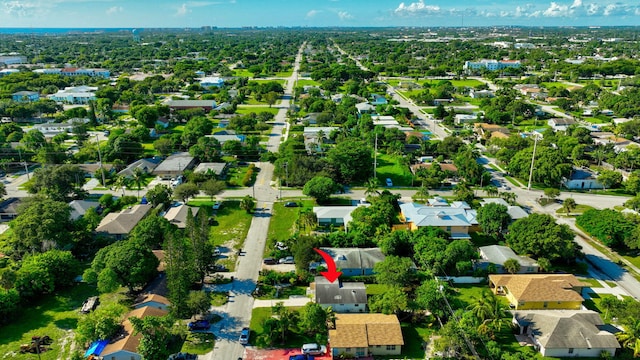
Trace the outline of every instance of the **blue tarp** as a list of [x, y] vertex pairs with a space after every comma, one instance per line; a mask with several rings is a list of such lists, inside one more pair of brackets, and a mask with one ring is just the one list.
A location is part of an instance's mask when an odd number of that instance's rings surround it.
[[109, 342], [107, 341], [109, 340], [97, 340], [99, 341], [94, 341], [86, 352], [85, 351], [84, 357], [88, 357], [91, 355], [99, 355]]

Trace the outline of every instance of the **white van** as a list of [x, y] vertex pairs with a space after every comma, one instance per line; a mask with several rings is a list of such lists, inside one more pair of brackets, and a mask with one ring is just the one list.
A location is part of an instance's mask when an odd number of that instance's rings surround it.
[[304, 344], [301, 349], [303, 354], [314, 355], [321, 355], [325, 354], [327, 350], [325, 345], [319, 345], [316, 343], [310, 343], [308, 344]]

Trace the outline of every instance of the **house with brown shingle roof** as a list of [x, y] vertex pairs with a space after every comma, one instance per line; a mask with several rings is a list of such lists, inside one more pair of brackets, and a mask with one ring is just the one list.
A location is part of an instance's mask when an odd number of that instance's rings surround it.
[[343, 354], [347, 354], [358, 357], [373, 355], [383, 356], [386, 355], [399, 355], [404, 342], [400, 325], [396, 315], [372, 314], [336, 314], [335, 329], [329, 331], [329, 342], [331, 346], [332, 355], [335, 357]]
[[152, 206], [148, 204], [138, 204], [116, 213], [109, 213], [103, 218], [96, 229], [96, 233], [111, 236], [119, 240], [127, 236], [132, 229], [150, 212]]
[[133, 317], [142, 318], [149, 316], [154, 316], [161, 317], [167, 315], [167, 311], [161, 310], [150, 306], [146, 306], [141, 308], [133, 310], [124, 317], [127, 319], [122, 322], [123, 328], [121, 335], [111, 341], [100, 353], [100, 358], [107, 360], [142, 360], [142, 355], [138, 353], [138, 349], [142, 335], [140, 334], [133, 335], [134, 330], [129, 318]]
[[134, 309], [137, 309], [145, 307], [151, 307], [165, 311], [169, 311], [169, 307], [171, 304], [169, 300], [165, 297], [161, 295], [155, 294], [147, 294], [141, 296], [135, 304], [133, 305]]
[[560, 309], [579, 310], [584, 299], [581, 295], [582, 287], [587, 286], [571, 274], [516, 274], [514, 275], [489, 275], [489, 285], [492, 291], [498, 295], [503, 295], [509, 300], [511, 308], [517, 310], [542, 309]]

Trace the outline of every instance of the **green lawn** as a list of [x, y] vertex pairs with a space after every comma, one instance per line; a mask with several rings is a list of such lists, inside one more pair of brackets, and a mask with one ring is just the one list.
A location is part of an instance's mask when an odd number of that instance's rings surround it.
[[[252, 219], [252, 215], [239, 208], [240, 201], [224, 201], [222, 204], [215, 217], [215, 223], [211, 226], [210, 233], [210, 239], [212, 239], [214, 246], [219, 246], [231, 240], [235, 240], [235, 244], [236, 248], [241, 248], [251, 223]], [[213, 202], [206, 198], [197, 198], [189, 201], [187, 205], [194, 206], [199, 206], [206, 210], [208, 214], [212, 214], [212, 208]]]
[[607, 294], [603, 294], [589, 293], [588, 295], [592, 298], [584, 301], [584, 305], [587, 309], [599, 312], [601, 313], [604, 321], [606, 322], [611, 320], [609, 315], [601, 306], [602, 299], [608, 297], [615, 297], [615, 295]]
[[[570, 212], [571, 215], [577, 215], [581, 214], [590, 209], [594, 209], [591, 206], [582, 204], [577, 204], [576, 208], [571, 211]], [[562, 208], [556, 209], [556, 213], [562, 215], [566, 215], [566, 211]]]
[[278, 291], [275, 287], [269, 285], [264, 284], [260, 285], [261, 294], [255, 298], [263, 300], [274, 299], [287, 299], [291, 296], [306, 296], [306, 286], [291, 286], [283, 288]]
[[296, 86], [298, 87], [311, 86], [318, 86], [321, 84], [318, 82], [313, 80], [305, 79], [301, 79], [296, 82]]
[[[271, 308], [253, 308], [250, 325], [251, 332], [250, 339], [250, 344], [258, 347], [259, 348], [264, 348], [268, 345], [260, 337], [264, 331], [263, 322], [272, 316], [272, 312]], [[316, 342], [315, 338], [311, 338], [297, 333], [293, 333], [288, 336], [286, 342], [277, 346], [279, 348], [300, 348], [304, 343]], [[288, 309], [299, 311], [299, 307], [288, 307]]]
[[[485, 292], [490, 292], [488, 285], [480, 284], [456, 284], [454, 288], [456, 292], [453, 297], [454, 299], [451, 305], [454, 308], [465, 308], [474, 303], [476, 298], [482, 298]], [[507, 307], [509, 304], [505, 296], [497, 296]]]
[[[48, 335], [53, 339], [53, 343], [49, 346], [52, 349], [41, 354], [41, 360], [67, 359], [71, 358], [71, 347], [73, 331], [77, 326], [78, 319], [83, 316], [79, 311], [82, 304], [88, 297], [98, 295], [97, 289], [85, 283], [81, 283], [71, 288], [62, 290], [53, 295], [45, 295], [32, 304], [23, 304], [23, 310], [15, 321], [10, 324], [0, 327], [0, 354], [6, 358], [8, 353], [19, 352], [20, 344], [30, 344], [32, 336], [41, 336]], [[101, 306], [119, 301], [125, 298], [121, 293], [100, 295]], [[16, 355], [21, 359], [37, 359], [37, 355]]]
[[542, 82], [540, 85], [545, 88], [550, 89], [555, 87], [556, 88], [568, 88], [573, 86], [571, 85], [560, 82]]
[[290, 77], [292, 75], [293, 71], [291, 69], [290, 71], [286, 71], [276, 72], [275, 75], [277, 77]]
[[382, 284], [365, 284], [366, 290], [367, 295], [378, 295], [383, 294], [390, 288], [386, 285]]
[[598, 280], [591, 278], [580, 278], [580, 281], [589, 284], [589, 287], [594, 288], [603, 288], [603, 286]]
[[400, 156], [382, 154], [378, 154], [377, 159], [377, 177], [379, 180], [381, 188], [385, 185], [385, 178], [391, 178], [394, 186], [412, 186], [412, 175], [408, 166], [402, 164]]
[[215, 336], [211, 333], [197, 333], [189, 332], [183, 345], [181, 351], [182, 352], [190, 353], [199, 355], [203, 355], [213, 350], [215, 343]]
[[298, 218], [301, 208], [299, 207], [284, 207], [284, 203], [280, 202], [274, 204], [271, 221], [270, 222], [267, 238], [276, 241], [284, 241], [290, 238], [293, 233], [293, 227]]
[[266, 79], [253, 79], [248, 82], [249, 84], [253, 82], [258, 83], [264, 83], [275, 82], [279, 84], [284, 86], [285, 82], [285, 80], [283, 79], [272, 79], [274, 80]]
[[[475, 87], [483, 84], [482, 82], [474, 79], [465, 79], [461, 80], [447, 80], [451, 82], [454, 87]], [[446, 80], [442, 80], [430, 79], [428, 80], [419, 82], [422, 84], [436, 85], [440, 82]]]
[[[277, 108], [271, 107], [271, 108], [267, 106], [253, 107], [255, 106], [249, 107], [244, 107], [241, 105], [239, 105], [236, 111], [236, 113], [241, 114], [247, 114], [252, 113], [252, 112], [257, 114], [261, 112], [267, 112], [275, 115], [280, 110]], [[265, 104], [263, 103], [258, 103], [261, 104]]]
[[235, 69], [234, 71], [233, 69], [234, 75], [234, 76], [241, 77], [246, 77], [251, 78], [255, 75], [254, 74], [246, 69]]
[[221, 306], [227, 303], [228, 301], [228, 293], [226, 292], [222, 292], [216, 291], [210, 293], [211, 303], [212, 306]]
[[229, 168], [227, 172], [227, 186], [235, 187], [238, 186], [242, 186], [242, 181], [244, 177], [248, 170], [248, 166], [235, 166]]

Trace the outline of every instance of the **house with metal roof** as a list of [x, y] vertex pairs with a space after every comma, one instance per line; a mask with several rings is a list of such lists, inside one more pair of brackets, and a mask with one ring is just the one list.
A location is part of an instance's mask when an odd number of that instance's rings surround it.
[[359, 206], [320, 206], [318, 207], [314, 207], [313, 211], [316, 215], [317, 221], [319, 226], [344, 226], [346, 233], [348, 224], [352, 219], [350, 214]]
[[16, 102], [34, 102], [39, 100], [40, 98], [39, 93], [34, 91], [20, 91], [12, 94], [12, 100]]
[[162, 160], [160, 157], [155, 157], [151, 158], [148, 158], [136, 160], [136, 161], [130, 164], [124, 169], [117, 173], [120, 176], [129, 177], [133, 176], [135, 169], [137, 168], [141, 170], [146, 174], [152, 173], [153, 171], [158, 165]]
[[[381, 252], [379, 248], [324, 248], [320, 248], [331, 256], [334, 260], [338, 269], [343, 272], [343, 276], [350, 276], [373, 275], [374, 273], [373, 269], [375, 265], [385, 259], [385, 255]], [[326, 269], [326, 263], [323, 262], [317, 263], [311, 263], [316, 266], [323, 265]]]
[[314, 282], [311, 286], [314, 291], [314, 301], [318, 304], [325, 308], [331, 307], [336, 313], [361, 313], [366, 312], [367, 298], [365, 284], [362, 282], [343, 282], [338, 279], [332, 283], [322, 276], [316, 276]]
[[342, 354], [348, 354], [355, 357], [396, 355], [400, 355], [402, 347], [404, 343], [401, 327], [396, 315], [374, 314], [346, 314], [336, 314], [335, 329], [329, 330], [329, 342], [333, 356], [337, 357]]
[[410, 203], [404, 203], [400, 204], [401, 216], [406, 224], [408, 225], [410, 230], [415, 230], [421, 227], [430, 226], [441, 228], [449, 233], [451, 239], [470, 239], [469, 231], [472, 227], [478, 225], [476, 218], [477, 212], [463, 203], [446, 206], [439, 204], [430, 206], [412, 202]]
[[619, 329], [603, 323], [599, 313], [589, 310], [531, 310], [514, 312], [513, 323], [518, 326], [520, 335], [528, 336], [533, 342], [536, 348], [543, 356], [557, 358], [584, 357], [601, 358], [604, 351], [614, 358], [617, 350], [621, 347], [614, 334]]
[[507, 212], [513, 221], [530, 216], [524, 209], [519, 206], [511, 205], [501, 198], [486, 198], [481, 201], [482, 206], [483, 206], [489, 203], [494, 203], [502, 205], [507, 207]]
[[226, 174], [228, 167], [228, 163], [220, 162], [210, 162], [208, 163], [201, 163], [194, 169], [194, 173], [200, 173], [208, 175], [213, 175], [217, 178], [224, 178]]
[[481, 258], [474, 263], [475, 268], [486, 269], [492, 264], [494, 264], [497, 273], [507, 273], [503, 266], [506, 261], [512, 259], [516, 260], [520, 266], [520, 270], [518, 273], [522, 274], [529, 273], [537, 273], [539, 270], [539, 266], [535, 260], [525, 256], [519, 256], [510, 248], [506, 246], [496, 245], [491, 245], [487, 246], [479, 247], [478, 251]]
[[577, 310], [581, 309], [584, 300], [581, 294], [582, 288], [587, 285], [583, 283], [572, 274], [516, 274], [512, 275], [489, 275], [489, 285], [491, 289], [495, 294], [505, 296], [510, 303], [510, 307], [516, 310], [559, 309]]
[[195, 158], [187, 152], [179, 152], [171, 155], [159, 164], [157, 166], [151, 173], [160, 177], [165, 180], [177, 177], [177, 176], [182, 175], [185, 170], [190, 170], [195, 164]]
[[91, 208], [96, 208], [101, 205], [97, 201], [79, 200], [74, 200], [68, 203], [71, 208], [70, 219], [75, 221], [81, 217]]

